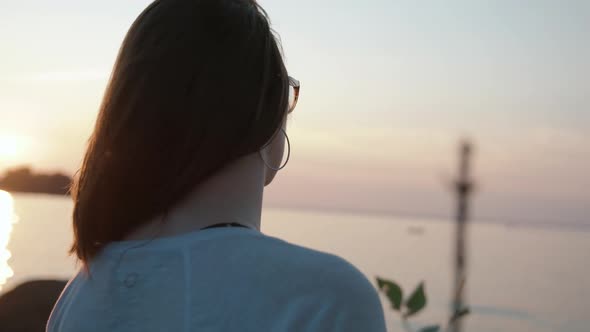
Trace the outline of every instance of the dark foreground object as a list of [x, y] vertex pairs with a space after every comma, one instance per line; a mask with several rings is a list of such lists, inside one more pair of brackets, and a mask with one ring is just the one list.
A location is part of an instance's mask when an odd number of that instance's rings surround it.
[[66, 283], [65, 281], [49, 280], [38, 280], [24, 283], [7, 292], [0, 297], [0, 332], [43, 332], [52, 309]]

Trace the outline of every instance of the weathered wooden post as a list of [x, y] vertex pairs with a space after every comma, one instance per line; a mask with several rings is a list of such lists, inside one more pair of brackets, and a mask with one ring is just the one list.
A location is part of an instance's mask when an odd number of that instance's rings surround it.
[[466, 268], [467, 262], [466, 251], [466, 230], [469, 214], [469, 197], [473, 189], [473, 185], [470, 176], [470, 159], [472, 152], [472, 146], [470, 142], [466, 140], [460, 144], [459, 174], [455, 184], [455, 191], [457, 198], [456, 223], [456, 234], [455, 261], [454, 294], [451, 317], [449, 324], [449, 330], [452, 332], [462, 332], [461, 317], [466, 310], [464, 305], [463, 292], [466, 280]]

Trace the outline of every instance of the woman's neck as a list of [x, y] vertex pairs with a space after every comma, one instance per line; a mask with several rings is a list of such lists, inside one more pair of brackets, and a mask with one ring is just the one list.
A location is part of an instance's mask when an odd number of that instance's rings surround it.
[[260, 229], [262, 202], [265, 178], [265, 167], [256, 153], [239, 159], [218, 172], [202, 183], [180, 203], [165, 215], [156, 218], [129, 235], [126, 239], [133, 240], [177, 235], [197, 230], [218, 223], [239, 223], [254, 229]]

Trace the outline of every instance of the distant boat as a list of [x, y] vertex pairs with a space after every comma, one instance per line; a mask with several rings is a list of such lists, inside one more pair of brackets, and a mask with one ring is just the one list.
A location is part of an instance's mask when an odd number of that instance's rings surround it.
[[412, 235], [416, 235], [416, 236], [424, 234], [425, 230], [422, 226], [409, 226], [407, 230], [408, 233]]

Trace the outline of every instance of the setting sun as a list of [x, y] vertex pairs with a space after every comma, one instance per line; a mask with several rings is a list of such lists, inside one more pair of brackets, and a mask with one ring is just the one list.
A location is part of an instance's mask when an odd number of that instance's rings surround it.
[[0, 135], [0, 162], [15, 161], [22, 153], [26, 147], [26, 138], [18, 136], [4, 136]]

